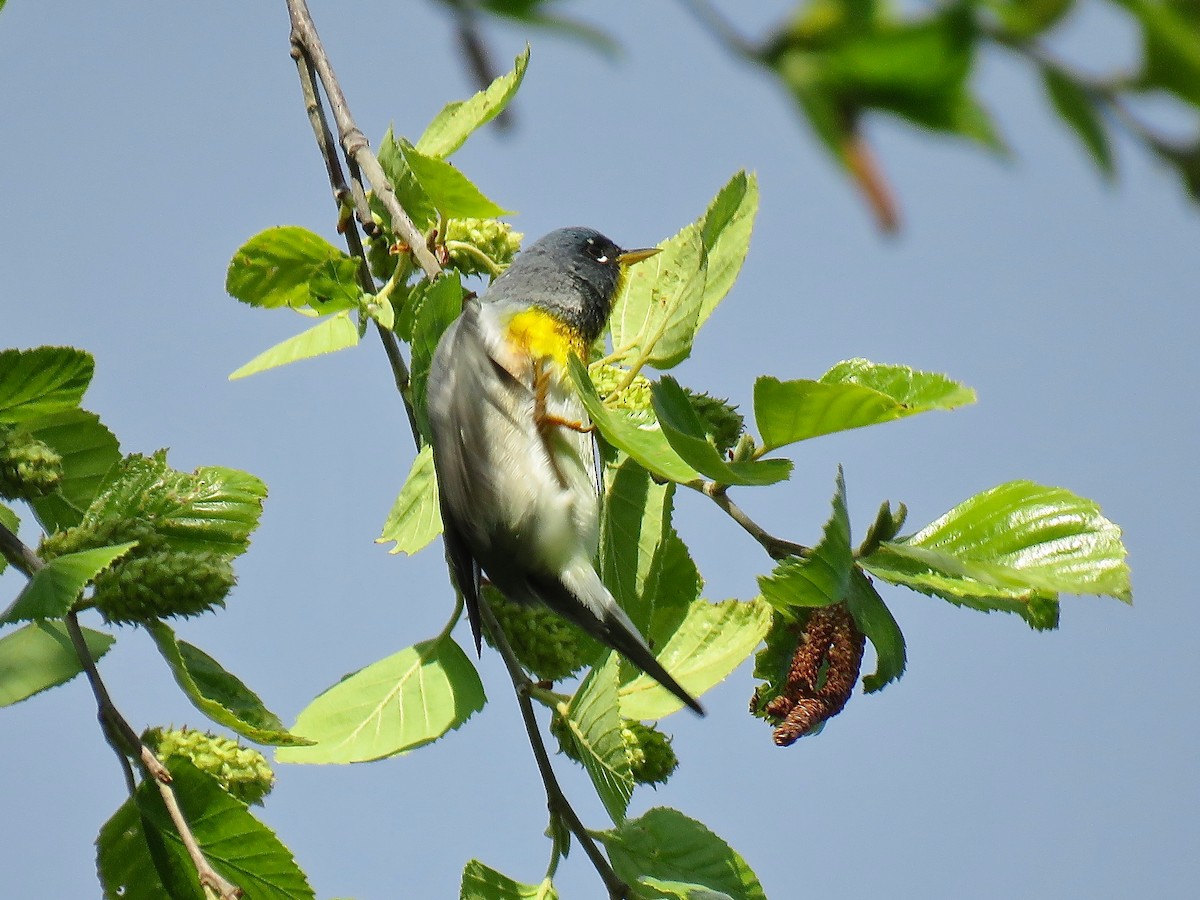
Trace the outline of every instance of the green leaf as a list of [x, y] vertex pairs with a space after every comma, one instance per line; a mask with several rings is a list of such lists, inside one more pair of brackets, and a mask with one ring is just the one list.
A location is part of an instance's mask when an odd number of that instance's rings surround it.
[[359, 282], [359, 261], [344, 255], [338, 258], [322, 262], [313, 269], [308, 285], [310, 308], [320, 315], [361, 308], [367, 303], [367, 297]]
[[688, 357], [700, 322], [700, 314], [705, 298], [707, 256], [700, 227], [695, 223], [687, 225], [675, 236], [659, 244], [662, 252], [627, 268], [610, 319], [614, 351], [620, 359], [637, 359], [661, 369], [671, 368]]
[[568, 361], [568, 368], [581, 399], [593, 423], [608, 443], [627, 454], [652, 473], [667, 480], [685, 483], [701, 479], [700, 474], [683, 460], [667, 441], [658, 423], [644, 428], [628, 414], [606, 407], [598, 395], [583, 363], [573, 356]]
[[1033, 37], [1047, 30], [1059, 22], [1067, 12], [1073, 8], [1074, 0], [986, 0], [985, 6], [995, 14], [1006, 32], [1018, 38], [1028, 38]]
[[[226, 290], [231, 296], [249, 305], [270, 308], [287, 307], [302, 309], [310, 306], [322, 313], [351, 308], [354, 304], [340, 291], [330, 290], [330, 281], [355, 283], [358, 262], [312, 231], [296, 226], [279, 226], [261, 232], [242, 245], [231, 260], [227, 273]], [[327, 306], [323, 303], [313, 306], [314, 296], [309, 284], [314, 278], [318, 278], [319, 291], [328, 291]]]
[[376, 539], [376, 543], [396, 542], [389, 552], [394, 554], [402, 552], [411, 555], [426, 547], [443, 530], [439, 506], [437, 482], [433, 464], [433, 454], [431, 445], [425, 444], [417, 454], [404, 485], [385, 521], [381, 536]]
[[1084, 88], [1060, 69], [1050, 64], [1042, 64], [1040, 68], [1047, 93], [1055, 109], [1063, 120], [1076, 134], [1098, 168], [1105, 177], [1111, 179], [1114, 175], [1114, 165], [1110, 143], [1095, 100]]
[[159, 620], [144, 624], [169, 667], [177, 683], [194, 706], [212, 720], [259, 744], [286, 746], [312, 743], [288, 732], [279, 718], [265, 707], [259, 697], [237, 678], [225, 670], [216, 661], [199, 649], [178, 639], [171, 628]]
[[869, 693], [879, 690], [902, 675], [906, 666], [906, 650], [904, 638], [896, 621], [868, 577], [856, 566], [852, 574], [846, 600], [846, 605], [859, 631], [863, 632], [874, 647], [877, 659], [875, 672], [862, 678], [864, 692]]
[[977, 494], [907, 539], [882, 543], [879, 550], [860, 561], [864, 568], [886, 581], [902, 584], [976, 608], [1020, 612], [1034, 627], [1054, 627], [1057, 614], [1056, 600], [1059, 593], [1108, 595], [1130, 603], [1131, 589], [1120, 528], [1101, 515], [1098, 505], [1066, 490], [1015, 480]]
[[610, 34], [589, 23], [544, 10], [543, 0], [482, 0], [481, 6], [494, 14], [512, 19], [585, 44], [595, 51], [615, 59], [620, 53], [620, 46]]
[[[177, 801], [204, 856], [222, 876], [244, 890], [246, 897], [255, 900], [312, 900], [315, 895], [293, 857], [277, 837], [213, 779], [182, 758], [172, 757], [167, 763]], [[193, 867], [154, 782], [146, 779], [102, 829], [97, 840], [97, 866], [107, 900], [147, 900], [204, 898]], [[166, 857], [172, 870], [165, 884], [148, 841], [161, 847], [160, 858]]]
[[427, 403], [427, 384], [434, 354], [443, 332], [460, 316], [463, 302], [463, 291], [459, 273], [451, 271], [445, 273], [424, 291], [414, 317], [413, 328], [410, 386], [412, 401], [420, 430], [427, 439], [429, 434]]
[[736, 173], [715, 197], [700, 221], [700, 230], [707, 257], [706, 282], [697, 324], [697, 328], [705, 322], [736, 281], [749, 248], [750, 239], [758, 209], [759, 197], [756, 176], [743, 170]]
[[1200, 14], [1188, 0], [1119, 0], [1138, 20], [1142, 28], [1143, 50], [1142, 71], [1139, 81], [1143, 88], [1160, 88], [1171, 92], [1191, 104], [1200, 106]]
[[462, 172], [446, 161], [420, 152], [401, 137], [397, 142], [406, 165], [436, 209], [446, 218], [495, 218], [511, 213], [486, 197]]
[[722, 484], [733, 485], [765, 485], [785, 480], [790, 475], [792, 461], [784, 459], [727, 462], [720, 452], [708, 438], [705, 427], [681, 386], [672, 378], [665, 376], [652, 386], [653, 401], [658, 422], [667, 441], [680, 457], [702, 474]]
[[464, 867], [460, 895], [460, 900], [558, 900], [558, 894], [548, 877], [539, 885], [525, 885], [473, 859]]
[[[40, 692], [68, 681], [84, 670], [63, 622], [57, 621], [34, 621], [0, 639], [0, 707], [9, 706]], [[100, 659], [116, 640], [108, 634], [83, 627], [84, 637], [93, 659]]]
[[324, 320], [305, 331], [283, 341], [264, 351], [229, 375], [229, 380], [235, 380], [254, 374], [302, 360], [356, 346], [359, 340], [358, 327], [347, 312], [343, 311]]
[[248, 547], [250, 533], [257, 527], [267, 489], [262, 481], [246, 472], [217, 466], [200, 467], [190, 474], [174, 470], [166, 463], [166, 451], [158, 451], [152, 457], [136, 454], [126, 457], [113, 471], [84, 517], [83, 524], [93, 525], [107, 519], [140, 519], [149, 521], [174, 549], [218, 552], [230, 556], [240, 554]]
[[[771, 623], [771, 610], [766, 604], [756, 601], [744, 602], [730, 599], [716, 604], [698, 600], [689, 605], [686, 616], [669, 639], [656, 654], [657, 658], [692, 696], [698, 697], [726, 678], [749, 656], [764, 638]], [[682, 708], [682, 703], [647, 675], [640, 674], [619, 688], [620, 710], [622, 717], [635, 720], [658, 719]]]
[[731, 900], [728, 894], [695, 884], [676, 881], [670, 881], [649, 877], [641, 877], [638, 883], [652, 888], [668, 896], [682, 900]]
[[[377, 158], [394, 189], [397, 200], [419, 231], [425, 232], [437, 221], [438, 212], [428, 194], [407, 162], [399, 141], [390, 127], [380, 142]], [[380, 217], [394, 233], [389, 212], [373, 191], [369, 198], [372, 212]]]
[[472, 133], [494, 118], [504, 109], [520, 87], [529, 61], [530, 49], [528, 44], [524, 51], [516, 57], [513, 71], [497, 77], [488, 87], [467, 100], [454, 102], [445, 106], [428, 126], [417, 142], [416, 149], [427, 156], [444, 159], [459, 149]]
[[906, 366], [878, 364], [862, 359], [853, 359], [836, 364], [817, 381], [806, 380], [782, 381], [767, 375], [756, 380], [754, 397], [755, 417], [766, 450], [825, 434], [877, 424], [933, 410], [950, 410], [976, 401], [974, 391], [940, 374], [914, 370]]
[[21, 423], [77, 407], [93, 375], [94, 363], [90, 354], [71, 347], [41, 347], [28, 350], [7, 349], [0, 352], [0, 423]]
[[107, 474], [121, 459], [119, 444], [115, 436], [103, 425], [95, 414], [78, 408], [40, 418], [28, 426], [30, 433], [56, 451], [62, 457], [63, 477], [57, 491], [30, 502], [38, 520], [49, 534], [79, 524], [84, 512], [95, 498]]
[[653, 808], [636, 820], [627, 820], [617, 828], [599, 834], [617, 874], [629, 884], [644, 878], [694, 885], [724, 894], [733, 900], [766, 900], [766, 895], [757, 877], [739, 854], [702, 824], [673, 809]]
[[824, 606], [846, 600], [854, 565], [843, 473], [839, 465], [831, 515], [824, 526], [821, 539], [810, 555], [804, 558], [787, 558], [778, 563], [771, 575], [757, 578], [764, 599], [774, 607], [786, 613], [793, 607]]
[[603, 664], [592, 670], [572, 698], [564, 718], [565, 727], [559, 735], [560, 742], [570, 742], [574, 751], [567, 754], [581, 761], [614, 824], [623, 821], [634, 787], [630, 761], [621, 732], [623, 725], [618, 703], [618, 688], [620, 660], [616, 653], [610, 653]]
[[100, 547], [62, 555], [50, 561], [32, 576], [11, 606], [0, 618], [0, 625], [36, 619], [56, 619], [66, 615], [89, 581], [136, 545], [136, 541], [117, 545]]
[[692, 602], [700, 596], [701, 578], [684, 544], [671, 525], [674, 485], [655, 483], [645, 468], [623, 454], [617, 463], [606, 467], [603, 482], [604, 487], [600, 542], [599, 571], [604, 582], [641, 632], [656, 646], [672, 634]]
[[485, 699], [482, 684], [470, 659], [448, 635], [418, 643], [346, 677], [317, 697], [300, 714], [291, 731], [317, 741], [315, 746], [282, 748], [275, 753], [277, 761], [290, 763], [343, 763], [369, 761], [405, 752], [427, 744], [462, 725], [474, 712], [482, 709]]

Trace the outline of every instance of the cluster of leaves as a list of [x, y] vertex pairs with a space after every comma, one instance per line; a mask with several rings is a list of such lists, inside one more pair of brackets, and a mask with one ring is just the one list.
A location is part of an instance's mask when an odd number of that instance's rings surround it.
[[[721, 502], [732, 487], [766, 487], [789, 479], [793, 463], [776, 452], [808, 439], [974, 402], [974, 392], [942, 375], [853, 358], [815, 379], [759, 378], [754, 386], [753, 431], [741, 412], [664, 374], [690, 356], [696, 334], [730, 290], [745, 258], [758, 204], [756, 179], [740, 171], [719, 191], [702, 216], [659, 244], [661, 252], [631, 269], [615, 302], [608, 334], [586, 362], [572, 358], [569, 373], [603, 441], [604, 486], [599, 571], [609, 588], [685, 690], [699, 697], [728, 676], [760, 647], [755, 712], [774, 720], [797, 704], [797, 682], [831, 714], [841, 708], [857, 680], [864, 639], [874, 647], [875, 670], [861, 680], [866, 691], [876, 691], [903, 674], [904, 636], [869, 576], [977, 609], [1015, 612], [1038, 628], [1054, 627], [1061, 593], [1101, 593], [1129, 599], [1129, 583], [1119, 531], [1093, 504], [1064, 490], [1015, 481], [974, 496], [911, 536], [900, 537], [904, 510], [885, 503], [856, 549], [840, 471], [830, 519], [813, 549], [762, 537], [776, 564], [759, 578], [760, 596], [717, 602], [704, 598], [700, 572], [671, 522], [678, 489], [696, 489]], [[673, 810], [657, 809], [634, 821], [626, 817], [635, 785], [669, 778], [675, 759], [661, 732], [648, 725], [681, 709], [680, 701], [634, 667], [546, 615], [499, 602], [499, 618], [526, 666], [554, 685], [531, 694], [553, 710], [553, 733], [565, 755], [583, 765], [614, 824], [602, 838], [619, 874], [654, 896], [688, 897], [703, 891], [735, 897], [762, 897], [762, 889], [742, 859], [712, 833]], [[429, 545], [441, 530], [425, 407], [425, 385], [437, 340], [460, 311], [465, 291], [451, 251], [440, 254], [452, 267], [433, 281], [418, 270], [384, 220], [383, 242], [390, 250], [372, 266], [386, 284], [373, 291], [359, 260], [301, 228], [273, 228], [250, 239], [233, 257], [226, 286], [237, 300], [267, 308], [287, 307], [323, 320], [308, 332], [265, 353], [234, 376], [353, 344], [369, 319], [407, 344], [412, 362], [406, 396], [413, 407], [419, 450], [379, 539], [410, 555]], [[452, 636], [459, 608], [441, 633], [342, 678], [302, 711], [293, 729], [317, 743], [279, 749], [277, 760], [298, 763], [350, 763], [407, 753], [459, 727], [486, 702], [475, 665]], [[508, 73], [471, 99], [445, 107], [415, 145], [388, 132], [378, 153], [402, 203], [433, 248], [454, 219], [497, 216], [503, 211], [444, 160], [512, 97], [526, 69], [527, 52]], [[554, 896], [552, 882], [523, 886], [475, 861], [463, 875], [464, 898]], [[811, 642], [800, 666], [806, 621], [822, 606], [848, 639]], [[489, 246], [512, 230], [480, 223], [472, 228]], [[346, 344], [311, 337], [333, 327], [345, 329]], [[822, 723], [811, 717], [790, 722], [795, 736]], [[481, 245], [461, 259], [495, 258]], [[582, 670], [578, 685], [562, 685]]]
[[[794, 98], [798, 111], [837, 163], [856, 181], [884, 228], [898, 224], [890, 195], [869, 153], [863, 127], [874, 115], [892, 116], [919, 128], [964, 139], [997, 153], [1007, 153], [1006, 144], [972, 86], [981, 53], [989, 47], [1001, 47], [1029, 65], [1043, 84], [1048, 102], [1107, 179], [1116, 175], [1110, 134], [1114, 123], [1124, 126], [1145, 149], [1177, 173], [1190, 197], [1200, 201], [1200, 6], [1193, 0], [1104, 0], [1122, 11], [1141, 43], [1142, 56], [1135, 70], [1102, 76], [1086, 74], [1052, 53], [1046, 43], [1084, 6], [1084, 0], [960, 0], [919, 8], [882, 0], [801, 0], [770, 34], [756, 41], [735, 35], [728, 25], [713, 30], [729, 50], [758, 64]], [[552, 0], [489, 0], [471, 7], [532, 25], [553, 26], [606, 52], [615, 48], [617, 40], [585, 24], [551, 13]], [[1181, 140], [1161, 134], [1134, 113], [1135, 102], [1148, 95], [1167, 98], [1192, 125], [1192, 135]], [[705, 5], [704, 21], [713, 21], [716, 15]], [[456, 8], [456, 0], [441, 0]]]
[[[57, 477], [48, 484], [35, 469], [14, 467], [4, 495], [21, 500], [45, 533], [31, 577], [13, 602], [0, 614], [0, 626], [17, 626], [0, 637], [0, 707], [24, 701], [85, 671], [65, 618], [95, 606], [109, 622], [132, 623], [148, 631], [185, 696], [210, 720], [256, 743], [282, 745], [306, 742], [292, 734], [249, 688], [200, 649], [178, 638], [163, 618], [192, 615], [221, 604], [233, 580], [230, 562], [245, 550], [262, 510], [266, 486], [247, 472], [208, 466], [187, 474], [170, 468], [164, 453], [122, 456], [117, 440], [95, 415], [79, 407], [95, 367], [89, 354], [70, 347], [0, 350], [0, 459], [26, 453], [33, 441], [41, 458], [53, 458]], [[182, 809], [196, 825], [194, 836], [217, 870], [238, 881], [256, 897], [300, 898], [314, 896], [288, 850], [246, 810], [246, 802], [262, 800], [271, 776], [260, 753], [209, 734], [173, 732], [162, 747]], [[98, 868], [108, 898], [204, 897], [196, 873], [153, 781], [145, 781], [104, 827], [97, 842]], [[79, 626], [92, 659], [102, 658], [116, 640], [114, 633]], [[22, 522], [16, 509], [0, 504], [0, 524], [14, 537]], [[246, 859], [254, 859], [253, 887], [242, 878]], [[39, 489], [29, 490], [28, 473]]]

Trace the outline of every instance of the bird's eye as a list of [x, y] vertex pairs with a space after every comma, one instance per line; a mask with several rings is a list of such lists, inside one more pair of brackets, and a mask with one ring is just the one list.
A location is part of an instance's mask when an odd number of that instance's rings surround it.
[[584, 246], [584, 252], [593, 259], [601, 263], [607, 263], [610, 259], [606, 249], [598, 244], [593, 238], [588, 238]]

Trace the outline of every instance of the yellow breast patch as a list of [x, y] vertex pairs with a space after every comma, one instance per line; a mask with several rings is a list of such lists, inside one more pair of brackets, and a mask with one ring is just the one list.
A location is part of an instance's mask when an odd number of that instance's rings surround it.
[[559, 320], [546, 311], [534, 307], [512, 315], [507, 324], [507, 336], [510, 346], [521, 349], [534, 359], [551, 358], [564, 367], [570, 353], [574, 353], [582, 359], [586, 359], [587, 350], [581, 335], [569, 325]]

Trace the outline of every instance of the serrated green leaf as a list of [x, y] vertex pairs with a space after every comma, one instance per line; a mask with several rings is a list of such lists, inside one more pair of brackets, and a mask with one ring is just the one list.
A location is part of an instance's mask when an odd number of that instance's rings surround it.
[[858, 628], [870, 641], [875, 650], [877, 661], [875, 673], [862, 677], [863, 688], [866, 693], [871, 693], [879, 690], [902, 675], [906, 666], [906, 648], [903, 635], [896, 621], [868, 578], [859, 568], [855, 567], [850, 580], [849, 590], [846, 597], [846, 605]]
[[528, 44], [524, 51], [516, 57], [513, 71], [499, 76], [486, 88], [465, 101], [456, 101], [445, 106], [431, 122], [416, 143], [416, 149], [427, 156], [444, 159], [459, 149], [472, 133], [493, 119], [504, 109], [520, 87], [529, 62], [530, 50]]
[[659, 425], [665, 438], [678, 455], [697, 471], [721, 484], [734, 485], [765, 485], [782, 481], [789, 477], [792, 467], [791, 460], [780, 459], [728, 462], [708, 438], [705, 427], [683, 389], [672, 377], [665, 376], [652, 386], [653, 402]]
[[115, 560], [137, 545], [135, 541], [117, 545], [105, 546], [62, 555], [48, 562], [31, 577], [13, 603], [0, 618], [0, 625], [37, 619], [56, 619], [64, 616], [79, 597], [86, 584]]
[[916, 549], [935, 553], [965, 565], [963, 574], [996, 585], [1063, 593], [1109, 595], [1129, 603], [1132, 597], [1120, 528], [1101, 515], [1099, 505], [1062, 488], [1049, 487], [1026, 481], [1012, 481], [977, 494], [905, 540], [890, 542], [885, 546], [902, 554]]
[[700, 221], [700, 230], [707, 257], [706, 282], [697, 324], [697, 329], [705, 322], [736, 281], [749, 248], [750, 239], [758, 209], [759, 196], [756, 176], [743, 170], [736, 173], [715, 197]]
[[668, 480], [683, 483], [699, 480], [701, 475], [683, 460], [667, 441], [658, 423], [644, 427], [627, 414], [605, 406], [598, 394], [583, 363], [573, 356], [568, 361], [568, 368], [580, 397], [593, 423], [608, 443], [627, 454], [652, 473]]
[[626, 821], [617, 828], [599, 834], [617, 874], [629, 884], [644, 878], [695, 885], [726, 895], [734, 900], [767, 900], [761, 883], [742, 857], [724, 841], [700, 823], [673, 809], [660, 807], [651, 809], [638, 819]]
[[412, 401], [420, 432], [428, 439], [430, 433], [427, 406], [427, 384], [434, 354], [442, 335], [461, 313], [464, 294], [459, 273], [451, 271], [443, 273], [423, 294], [413, 322], [410, 388]]
[[420, 152], [401, 137], [396, 141], [406, 164], [435, 208], [446, 218], [495, 218], [512, 213], [486, 197], [462, 172], [446, 161]]
[[70, 347], [40, 347], [28, 350], [6, 349], [0, 352], [0, 423], [23, 423], [45, 416], [70, 410], [78, 406], [93, 374], [95, 362], [89, 353]]
[[787, 558], [778, 563], [771, 575], [758, 577], [758, 584], [764, 598], [769, 604], [786, 613], [793, 607], [824, 606], [844, 601], [849, 591], [850, 579], [854, 565], [843, 473], [839, 465], [831, 515], [824, 526], [821, 539], [810, 555], [804, 558]]
[[300, 714], [291, 731], [318, 742], [314, 746], [281, 748], [276, 753], [277, 761], [289, 763], [343, 763], [368, 761], [406, 752], [432, 742], [461, 725], [486, 702], [484, 692], [474, 665], [454, 640], [445, 636], [431, 641], [423, 641], [349, 675], [315, 698]]
[[170, 669], [177, 683], [194, 706], [212, 720], [259, 744], [285, 746], [309, 744], [309, 740], [288, 733], [279, 718], [265, 707], [259, 697], [237, 678], [228, 672], [216, 661], [196, 647], [178, 639], [171, 628], [160, 620], [144, 624]]
[[234, 298], [249, 305], [267, 308], [289, 307], [297, 309], [309, 308], [312, 298], [310, 283], [319, 273], [326, 277], [349, 270], [351, 282], [358, 265], [356, 261], [315, 233], [297, 226], [278, 226], [260, 232], [240, 247], [229, 264], [226, 280], [226, 290]]
[[882, 543], [878, 551], [860, 561], [864, 568], [884, 580], [909, 586], [971, 607], [1019, 612], [1036, 628], [1053, 627], [1057, 619], [1057, 593], [1110, 595], [1129, 603], [1131, 591], [1120, 528], [1101, 515], [1098, 505], [1066, 490], [1016, 480], [977, 494], [907, 539]]
[[325, 319], [316, 325], [301, 333], [285, 340], [262, 352], [228, 376], [231, 381], [305, 359], [334, 352], [356, 346], [359, 341], [358, 328], [348, 312], [343, 311]]
[[580, 760], [612, 820], [618, 824], [623, 821], [634, 787], [630, 761], [621, 732], [623, 725], [618, 703], [620, 660], [616, 653], [610, 653], [604, 663], [591, 671], [572, 698], [565, 717], [565, 727], [558, 738], [573, 745], [572, 757]]
[[128, 456], [112, 471], [83, 519], [83, 525], [93, 525], [108, 519], [139, 519], [147, 521], [176, 550], [212, 551], [231, 556], [243, 553], [249, 542], [249, 536], [257, 526], [267, 489], [262, 481], [246, 472], [217, 466], [200, 467], [190, 474], [174, 470], [167, 464], [165, 451], [159, 451], [149, 457], [138, 454]]
[[1052, 65], [1042, 64], [1040, 68], [1045, 88], [1053, 106], [1063, 120], [1077, 136], [1104, 177], [1111, 179], [1115, 173], [1110, 143], [1096, 102], [1087, 91], [1060, 69]]
[[431, 445], [427, 444], [421, 448], [414, 460], [407, 478], [384, 524], [381, 536], [376, 539], [377, 543], [395, 542], [389, 553], [404, 553], [412, 555], [424, 548], [443, 530], [439, 506], [437, 482], [433, 464], [433, 453]]
[[[34, 621], [0, 639], [0, 707], [9, 706], [50, 688], [65, 683], [84, 670], [63, 622], [58, 621]], [[116, 641], [111, 635], [83, 627], [84, 637], [93, 659], [100, 659]]]
[[976, 401], [974, 391], [940, 374], [915, 370], [905, 366], [877, 364], [860, 358], [837, 363], [817, 381], [802, 379], [787, 382], [766, 375], [756, 380], [754, 396], [755, 419], [764, 447], [768, 450], [833, 432], [873, 425], [933, 410], [950, 410]]
[[558, 900], [558, 894], [548, 877], [539, 885], [523, 884], [487, 866], [478, 860], [473, 859], [464, 868], [460, 892], [460, 900]]
[[[167, 760], [175, 796], [200, 848], [215, 869], [254, 900], [313, 900], [315, 895], [290, 852], [273, 833], [213, 779], [179, 756]], [[97, 865], [107, 900], [147, 900], [204, 898], [193, 867], [154, 782], [145, 780], [102, 829], [97, 842]], [[159, 845], [173, 864], [166, 885], [147, 840]]]
[[62, 457], [63, 479], [54, 493], [29, 501], [38, 520], [49, 534], [77, 525], [103, 483], [105, 476], [122, 459], [117, 438], [101, 422], [96, 415], [81, 409], [73, 409], [39, 418], [27, 426], [32, 435], [50, 447]]
[[[698, 600], [689, 605], [687, 614], [656, 656], [688, 693], [697, 698], [729, 676], [754, 650], [764, 638], [771, 623], [771, 610], [766, 604], [755, 601], [746, 602], [731, 600], [714, 603]], [[640, 674], [619, 688], [620, 712], [623, 717], [636, 720], [659, 719], [682, 708], [682, 703], [647, 675]]]
[[659, 244], [661, 253], [628, 267], [624, 273], [610, 320], [614, 351], [620, 359], [636, 359], [661, 369], [671, 368], [688, 357], [700, 320], [700, 313], [705, 297], [707, 256], [700, 228], [695, 222], [686, 226], [673, 237]]

